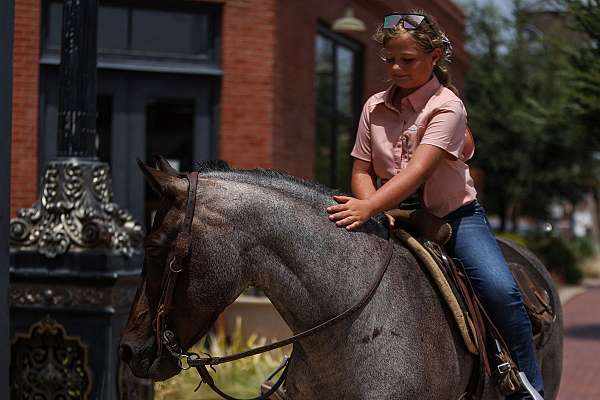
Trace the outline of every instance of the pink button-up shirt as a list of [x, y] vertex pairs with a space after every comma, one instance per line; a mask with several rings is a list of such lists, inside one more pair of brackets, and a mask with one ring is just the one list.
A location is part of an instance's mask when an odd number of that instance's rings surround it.
[[423, 197], [424, 207], [437, 216], [441, 217], [476, 199], [476, 192], [468, 167], [465, 163], [473, 154], [472, 145], [465, 149], [466, 111], [461, 100], [450, 90], [439, 83], [435, 75], [430, 81], [408, 96], [402, 98], [400, 110], [393, 106], [392, 99], [396, 88], [395, 84], [387, 90], [371, 96], [364, 105], [358, 128], [355, 145], [351, 154], [355, 158], [371, 162], [376, 175], [385, 182], [407, 166], [419, 144], [427, 144], [436, 146], [451, 154], [453, 159], [445, 158], [425, 183], [423, 189]]

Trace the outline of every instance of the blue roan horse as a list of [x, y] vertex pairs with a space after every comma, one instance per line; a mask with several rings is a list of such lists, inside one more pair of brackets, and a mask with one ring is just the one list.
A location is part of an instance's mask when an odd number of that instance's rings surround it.
[[[387, 229], [373, 219], [353, 233], [339, 228], [329, 221], [325, 208], [334, 203], [329, 189], [270, 171], [232, 171], [227, 168], [205, 168], [199, 173], [192, 224], [189, 256], [174, 288], [168, 316], [169, 329], [175, 332], [177, 342], [187, 349], [205, 335], [221, 311], [235, 300], [246, 287], [254, 286], [266, 294], [293, 332], [303, 331], [342, 312], [360, 300], [374, 280], [387, 248]], [[393, 257], [386, 273], [370, 302], [360, 311], [333, 327], [294, 345], [285, 388], [290, 399], [381, 399], [458, 400], [465, 390], [476, 359], [465, 349], [455, 323], [428, 276], [409, 251], [399, 243], [394, 243]], [[136, 376], [164, 380], [179, 373], [176, 359], [163, 347], [158, 347], [154, 327], [167, 258], [185, 221], [188, 187], [188, 179], [174, 176], [164, 164], [159, 170], [141, 164], [146, 179], [161, 196], [161, 203], [152, 228], [145, 240], [145, 259], [144, 272], [122, 340], [122, 356]], [[556, 398], [561, 374], [562, 344], [562, 317], [557, 293], [553, 288], [549, 298], [557, 314], [557, 321], [538, 354], [546, 386], [546, 399]], [[483, 399], [501, 399], [492, 381], [487, 383]], [[537, 260], [529, 259], [542, 274], [550, 287], [550, 278]]]

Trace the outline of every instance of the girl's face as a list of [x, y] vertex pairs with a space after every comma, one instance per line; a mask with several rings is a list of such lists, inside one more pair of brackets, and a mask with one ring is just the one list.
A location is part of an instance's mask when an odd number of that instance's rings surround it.
[[384, 50], [384, 58], [388, 75], [393, 82], [404, 91], [409, 93], [417, 89], [424, 84], [430, 79], [433, 72], [434, 65], [438, 63], [441, 57], [441, 49], [437, 48], [431, 52], [427, 53], [420, 49], [415, 41], [409, 33], [405, 33], [389, 40], [386, 44]]

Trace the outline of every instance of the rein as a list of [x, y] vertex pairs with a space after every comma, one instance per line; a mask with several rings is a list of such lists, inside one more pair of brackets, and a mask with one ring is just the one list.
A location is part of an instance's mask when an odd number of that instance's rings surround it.
[[[375, 279], [360, 301], [339, 314], [307, 330], [282, 340], [228, 356], [214, 357], [205, 353], [205, 357], [201, 356], [196, 353], [185, 351], [176, 341], [174, 331], [167, 329], [167, 319], [171, 306], [174, 288], [176, 284], [178, 275], [183, 269], [182, 261], [189, 256], [191, 240], [191, 229], [194, 213], [197, 187], [198, 171], [178, 176], [187, 178], [189, 182], [186, 212], [183, 228], [179, 233], [168, 258], [169, 262], [165, 268], [166, 278], [163, 282], [157, 315], [154, 324], [159, 355], [164, 345], [173, 357], [177, 358], [179, 367], [183, 370], [195, 368], [200, 376], [201, 380], [196, 391], [202, 383], [206, 383], [210, 388], [222, 397], [228, 400], [242, 400], [228, 395], [219, 389], [205, 366], [209, 366], [214, 370], [213, 366], [233, 361], [263, 353], [289, 345], [316, 334], [338, 323], [366, 306], [379, 286], [390, 264], [393, 253], [393, 243], [391, 239], [391, 231], [388, 239], [386, 252]], [[266, 400], [282, 385], [287, 375], [287, 370], [290, 359], [286, 356], [280, 366], [269, 376], [268, 380], [281, 371], [281, 375], [273, 386], [267, 392], [249, 400]]]

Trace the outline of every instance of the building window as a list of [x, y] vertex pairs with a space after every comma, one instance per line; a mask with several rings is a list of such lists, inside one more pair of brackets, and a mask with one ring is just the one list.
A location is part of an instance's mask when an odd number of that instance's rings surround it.
[[[163, 155], [173, 162], [174, 166], [182, 170], [192, 170], [194, 162], [216, 158], [218, 154], [218, 112], [221, 70], [219, 64], [221, 5], [190, 1], [140, 0], [100, 0], [98, 12], [97, 128], [96, 146], [98, 159], [111, 164], [114, 201], [131, 212], [135, 220], [149, 224], [151, 211], [156, 207], [156, 197], [146, 189], [144, 181], [135, 165], [135, 158], [139, 157], [151, 164], [155, 153]], [[63, 2], [55, 0], [43, 0], [42, 35], [42, 53], [40, 63], [40, 126], [39, 133], [40, 167], [56, 155], [58, 123], [59, 89], [59, 67]]]
[[356, 128], [360, 109], [360, 71], [361, 49], [360, 45], [342, 36], [321, 27], [317, 33], [315, 45], [316, 105], [315, 176], [316, 180], [328, 186], [349, 191], [351, 167], [352, 162], [350, 154], [354, 141]]
[[[219, 41], [220, 7], [215, 5], [187, 2], [170, 2], [149, 0], [141, 2], [125, 2], [104, 0], [100, 2], [98, 10], [98, 67], [129, 67], [134, 63], [149, 66], [155, 69], [163, 64], [169, 66], [194, 68], [198, 71], [198, 66], [215, 69], [215, 74], [220, 74], [218, 57]], [[59, 62], [62, 21], [62, 2], [54, 0], [46, 0], [44, 4], [43, 12], [44, 26], [42, 41], [42, 64], [55, 64]]]

